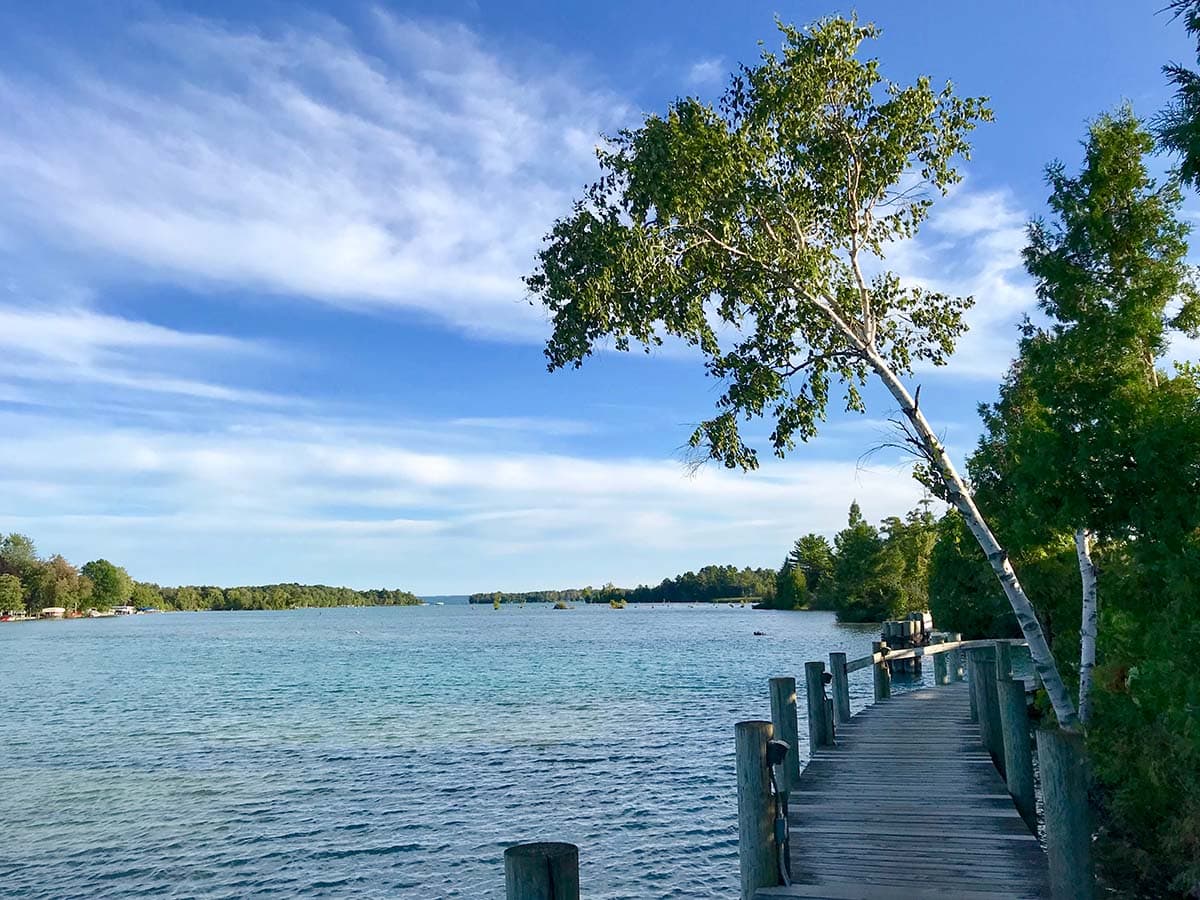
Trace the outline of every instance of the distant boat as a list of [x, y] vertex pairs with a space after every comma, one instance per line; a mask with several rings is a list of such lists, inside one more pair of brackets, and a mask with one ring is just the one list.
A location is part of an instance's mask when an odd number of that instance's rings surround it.
[[114, 606], [112, 610], [115, 616], [135, 615], [137, 611], [135, 607], [128, 605]]
[[438, 601], [434, 604], [437, 606], [445, 606], [445, 602], [443, 601]]

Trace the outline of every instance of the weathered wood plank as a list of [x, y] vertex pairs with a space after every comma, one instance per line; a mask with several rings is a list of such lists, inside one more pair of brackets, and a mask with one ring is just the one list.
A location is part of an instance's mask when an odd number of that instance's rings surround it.
[[[909, 692], [863, 710], [838, 728], [836, 745], [815, 750], [790, 797], [792, 886], [761, 889], [755, 896], [761, 900], [790, 897], [835, 900], [920, 900], [1026, 898], [1038, 900], [1049, 896], [1045, 855], [1012, 803], [1007, 787], [982, 743], [982, 726], [969, 722], [968, 687], [962, 681]], [[967, 650], [969, 641], [955, 645]]]

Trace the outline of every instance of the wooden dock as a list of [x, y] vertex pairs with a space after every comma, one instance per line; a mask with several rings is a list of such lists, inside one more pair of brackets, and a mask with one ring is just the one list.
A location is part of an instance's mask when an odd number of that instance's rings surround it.
[[1046, 856], [1020, 815], [982, 740], [979, 724], [971, 721], [968, 684], [961, 682], [894, 695], [889, 701], [868, 707], [837, 727], [836, 744], [816, 749], [789, 798], [791, 886], [759, 888], [755, 898], [827, 898], [831, 900], [951, 900], [991, 900], [1050, 897]]
[[[1002, 638], [963, 641], [959, 634], [930, 633], [922, 626], [921, 642], [897, 650], [875, 641], [870, 655], [851, 660], [844, 652], [830, 652], [828, 672], [823, 661], [805, 661], [803, 695], [791, 675], [769, 679], [771, 720], [741, 720], [734, 725], [740, 900], [1043, 900], [1093, 900], [1097, 894], [1091, 847], [1094, 834], [1088, 800], [1088, 762], [1083, 734], [1049, 725], [1033, 728], [1027, 699], [1036, 682], [1014, 676], [1012, 652], [1025, 641]], [[538, 844], [506, 850], [507, 900], [579, 900], [578, 854], [570, 854], [570, 879], [541, 861], [550, 845]], [[875, 703], [851, 716], [850, 674], [870, 668]], [[892, 693], [892, 670], [914, 677], [926, 658], [933, 661], [933, 686]], [[807, 724], [810, 759], [801, 769], [799, 722]], [[524, 861], [520, 873], [509, 864], [510, 854]], [[800, 695], [807, 714], [802, 721], [797, 713]], [[1037, 779], [1032, 748], [1037, 745]]]

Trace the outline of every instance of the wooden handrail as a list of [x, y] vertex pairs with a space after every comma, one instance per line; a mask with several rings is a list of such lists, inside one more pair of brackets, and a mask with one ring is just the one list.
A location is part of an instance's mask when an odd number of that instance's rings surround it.
[[947, 642], [919, 647], [873, 654], [847, 661], [845, 668], [846, 674], [887, 661], [898, 661], [936, 655], [958, 649], [970, 649], [980, 647], [990, 647], [998, 643], [1022, 646], [1028, 643], [1023, 639], [982, 639], [966, 641]]

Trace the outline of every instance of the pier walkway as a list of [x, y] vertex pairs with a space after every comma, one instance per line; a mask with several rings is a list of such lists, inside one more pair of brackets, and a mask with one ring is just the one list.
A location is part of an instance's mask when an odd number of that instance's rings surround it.
[[835, 744], [816, 749], [789, 798], [791, 886], [760, 888], [755, 898], [827, 898], [831, 900], [919, 900], [923, 898], [978, 900], [1049, 897], [1046, 856], [1015, 806], [1004, 781], [983, 744], [980, 724], [972, 721], [967, 683], [960, 682], [894, 695], [885, 703], [873, 704], [837, 727]]

